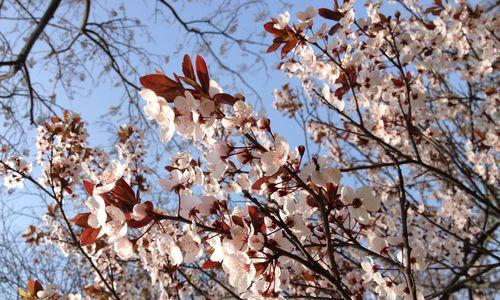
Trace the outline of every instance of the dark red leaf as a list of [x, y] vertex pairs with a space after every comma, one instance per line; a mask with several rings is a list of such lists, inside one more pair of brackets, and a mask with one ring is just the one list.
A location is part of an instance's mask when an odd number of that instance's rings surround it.
[[241, 226], [239, 227], [244, 227], [244, 221], [242, 217], [240, 216], [233, 215], [231, 218], [232, 220], [235, 224]]
[[353, 66], [347, 68], [347, 72], [350, 84], [352, 86], [356, 85], [357, 75], [356, 68]]
[[178, 84], [174, 81], [167, 77], [168, 76], [157, 74], [150, 74], [140, 78], [140, 82], [145, 88], [153, 90], [155, 93], [159, 94], [167, 91], [173, 88], [178, 86]]
[[255, 276], [257, 277], [261, 275], [267, 268], [269, 264], [269, 262], [264, 262], [260, 263], [255, 263], [254, 265], [256, 272]]
[[411, 81], [411, 72], [409, 71], [407, 71], [406, 75], [406, 79], [407, 81]]
[[277, 23], [273, 22], [269, 22], [264, 24], [264, 29], [268, 32], [276, 36], [278, 35], [282, 35], [284, 31], [276, 28], [273, 26]]
[[335, 91], [335, 96], [339, 99], [341, 99], [345, 93], [346, 94], [349, 90], [350, 89], [346, 86], [343, 86], [339, 88]]
[[253, 225], [255, 229], [259, 230], [261, 233], [265, 233], [266, 228], [264, 222], [264, 218], [263, 214], [259, 211], [257, 207], [248, 205], [247, 208], [248, 211]]
[[320, 8], [318, 12], [320, 16], [321, 16], [324, 18], [336, 21], [339, 21], [343, 16], [343, 14], [342, 13], [338, 11], [334, 11], [326, 8]]
[[176, 169], [179, 169], [172, 166], [166, 166], [164, 167], [165, 169], [166, 170], [170, 172]]
[[434, 23], [430, 22], [429, 23], [425, 23], [425, 27], [429, 30], [433, 30], [437, 27], [436, 26]]
[[149, 224], [152, 220], [153, 219], [149, 216], [147, 216], [141, 220], [137, 221], [137, 220], [131, 218], [128, 220], [127, 221], [128, 226], [131, 228], [141, 228]]
[[267, 53], [271, 53], [277, 50], [281, 44], [279, 43], [274, 43], [270, 46], [269, 46], [266, 52]]
[[37, 295], [38, 291], [43, 291], [43, 287], [41, 283], [37, 280], [35, 279], [31, 279], [29, 280], [28, 281], [28, 291], [33, 295]]
[[286, 42], [285, 38], [282, 36], [278, 36], [273, 39], [273, 43], [282, 44]]
[[179, 77], [180, 81], [181, 80], [195, 89], [200, 92], [202, 92], [203, 91], [201, 86], [194, 80], [190, 78], [186, 77]]
[[221, 229], [224, 231], [229, 231], [230, 229], [230, 227], [226, 222], [222, 221], [221, 224]]
[[336, 24], [329, 29], [328, 35], [332, 36], [333, 34], [334, 36], [335, 32], [337, 32], [341, 27], [339, 23]]
[[101, 228], [95, 228], [89, 227], [84, 230], [80, 238], [80, 245], [83, 246], [89, 245], [93, 243], [96, 239], [100, 232]]
[[391, 80], [396, 87], [402, 87], [404, 86], [404, 82], [400, 79], [392, 78]]
[[305, 280], [308, 281], [314, 281], [314, 275], [311, 274], [305, 271], [302, 271], [302, 275]]
[[219, 93], [214, 96], [213, 99], [216, 103], [218, 103], [230, 105], [232, 106], [233, 104], [237, 102], [237, 99], [231, 95], [224, 93]]
[[262, 184], [266, 183], [269, 178], [269, 176], [264, 176], [260, 178], [252, 185], [252, 187], [251, 188], [255, 190], [259, 190], [261, 188]]
[[339, 77], [336, 79], [335, 83], [339, 83], [344, 85], [348, 85], [348, 83], [346, 75], [343, 73], [341, 73]]
[[196, 70], [198, 78], [199, 81], [204, 91], [208, 93], [210, 80], [207, 67], [205, 62], [203, 58], [199, 55], [197, 55], [196, 60]]
[[294, 39], [287, 41], [286, 43], [283, 47], [281, 53], [281, 57], [282, 59], [296, 46], [298, 41]]
[[184, 76], [194, 81], [196, 80], [195, 75], [190, 56], [186, 54], [184, 57], [182, 67], [183, 72]]
[[120, 178], [117, 182], [116, 180], [115, 186], [109, 193], [113, 198], [115, 200], [128, 206], [132, 207], [136, 204], [140, 202], [136, 199], [135, 194], [129, 184], [122, 178]]
[[318, 203], [312, 196], [308, 196], [306, 199], [306, 203], [311, 207], [319, 207]]
[[85, 228], [88, 227], [88, 219], [90, 215], [90, 213], [84, 213], [76, 215], [73, 219], [69, 220], [78, 226]]
[[212, 269], [217, 267], [221, 265], [219, 264], [221, 263], [212, 261], [209, 259], [203, 263], [202, 266], [203, 269]]
[[92, 196], [93, 195], [93, 191], [95, 186], [94, 184], [88, 181], [84, 180], [83, 181], [83, 185], [85, 190], [89, 196]]
[[24, 238], [29, 238], [34, 232], [35, 234], [36, 228], [34, 225], [30, 225], [29, 227], [29, 231], [25, 233], [24, 232], [21, 236]]

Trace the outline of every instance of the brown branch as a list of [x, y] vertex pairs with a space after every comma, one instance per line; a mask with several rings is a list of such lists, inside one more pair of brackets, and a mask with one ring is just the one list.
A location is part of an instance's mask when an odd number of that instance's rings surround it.
[[78, 38], [84, 34], [89, 18], [91, 6], [91, 1], [93, 0], [84, 0], [84, 4], [85, 4], [82, 21], [81, 21], [77, 35], [74, 37], [72, 39], [66, 47], [62, 49], [58, 50], [53, 49], [49, 55], [48, 54], [49, 57], [55, 54], [60, 54], [69, 50], [74, 44], [78, 39]]
[[[490, 265], [479, 272], [460, 281], [459, 281], [452, 285], [438, 292], [432, 294], [425, 297], [425, 299], [432, 299], [436, 298], [440, 296], [446, 296], [458, 291], [466, 286], [468, 282], [482, 276], [491, 270], [500, 267], [500, 263]], [[442, 298], [447, 300], [447, 297]]]
[[406, 197], [406, 193], [404, 183], [403, 175], [401, 169], [397, 160], [389, 153], [388, 153], [393, 159], [396, 164], [399, 184], [400, 200], [401, 217], [402, 229], [402, 235], [404, 247], [406, 249], [406, 253], [405, 275], [407, 282], [408, 287], [410, 291], [410, 295], [413, 300], [417, 300], [417, 293], [416, 286], [414, 278], [411, 267], [411, 253], [412, 249], [410, 245], [409, 238], [408, 223], [407, 219], [408, 211], [409, 206]]
[[212, 280], [222, 287], [225, 290], [229, 293], [232, 294], [230, 295], [236, 299], [243, 299], [223, 283], [215, 276], [206, 271], [197, 264], [196, 265], [196, 269], [197, 269], [207, 276]]
[[40, 36], [58, 8], [62, 0], [52, 0], [49, 5], [45, 12], [38, 22], [37, 26], [27, 39], [25, 44], [18, 55], [15, 61], [4, 62], [3, 64], [12, 66], [11, 70], [7, 73], [0, 76], [0, 81], [11, 77], [17, 73], [23, 66], [26, 61], [29, 54], [32, 48]]

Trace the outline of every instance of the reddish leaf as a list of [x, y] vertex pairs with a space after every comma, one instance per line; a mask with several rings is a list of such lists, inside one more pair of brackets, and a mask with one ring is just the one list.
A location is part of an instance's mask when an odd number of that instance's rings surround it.
[[341, 27], [339, 23], [336, 24], [329, 29], [328, 35], [332, 36], [333, 34], [334, 36], [335, 32], [337, 32]]
[[30, 294], [35, 295], [39, 292], [37, 291], [43, 291], [43, 287], [41, 283], [37, 280], [35, 279], [31, 279], [29, 280], [28, 281], [28, 292], [29, 290]]
[[69, 194], [73, 194], [73, 192], [71, 188], [69, 187], [65, 187], [65, 191]]
[[298, 41], [294, 39], [287, 41], [286, 43], [283, 47], [281, 53], [281, 57], [282, 59], [296, 46]]
[[35, 234], [36, 228], [34, 225], [30, 225], [29, 227], [29, 231], [21, 235], [23, 238], [27, 238], [31, 236], [34, 232]]
[[194, 81], [196, 80], [195, 75], [190, 56], [186, 54], [184, 57], [182, 66], [183, 74], [188, 78]]
[[256, 272], [255, 276], [257, 277], [261, 275], [267, 268], [269, 264], [269, 262], [264, 262], [260, 263], [255, 263], [254, 265]]
[[283, 30], [278, 29], [273, 26], [277, 23], [273, 22], [269, 22], [264, 24], [264, 29], [268, 32], [276, 36], [279, 35], [281, 35], [283, 32]]
[[164, 169], [170, 172], [176, 169], [178, 169], [178, 168], [171, 166], [167, 166], [163, 167], [166, 168]]
[[144, 87], [152, 90], [157, 93], [160, 93], [165, 92], [177, 86], [177, 83], [166, 76], [165, 75], [155, 74], [150, 74], [140, 78], [140, 82]]
[[425, 23], [425, 27], [429, 30], [434, 30], [436, 27], [437, 26], [433, 24], [435, 23], [430, 22], [429, 23]]
[[196, 70], [198, 78], [199, 81], [204, 91], [208, 93], [210, 80], [207, 67], [205, 62], [203, 58], [201, 56], [197, 55], [196, 60]]
[[336, 79], [335, 83], [339, 83], [344, 85], [348, 85], [348, 83], [346, 75], [343, 73], [341, 73], [339, 77]]
[[[141, 84], [146, 88], [153, 90], [157, 95], [162, 97], [169, 102], [172, 102], [175, 97], [179, 95], [182, 91], [182, 85], [164, 75], [160, 74], [151, 74], [140, 78]], [[181, 92], [178, 91], [181, 90]]]
[[302, 275], [305, 280], [308, 281], [314, 281], [314, 275], [311, 274], [305, 271], [302, 271]]
[[95, 186], [94, 184], [88, 181], [84, 180], [83, 181], [83, 185], [85, 190], [89, 196], [92, 196], [93, 195], [93, 191]]
[[352, 86], [356, 85], [357, 75], [356, 68], [353, 66], [349, 67], [348, 66], [347, 72], [350, 83], [351, 87]]
[[194, 80], [190, 78], [186, 77], [180, 77], [178, 78], [187, 84], [191, 86], [198, 91], [202, 92], [202, 87]]
[[213, 99], [216, 103], [218, 103], [230, 105], [232, 106], [233, 104], [237, 102], [237, 99], [231, 95], [224, 93], [219, 93], [214, 96]]
[[285, 38], [282, 36], [278, 36], [273, 39], [273, 43], [282, 44], [286, 42]]
[[336, 21], [339, 21], [343, 16], [343, 14], [341, 12], [337, 11], [333, 11], [329, 9], [325, 8], [320, 8], [318, 12], [320, 16], [321, 16], [324, 18]]
[[311, 207], [319, 207], [318, 203], [312, 196], [308, 196], [306, 199], [306, 203]]
[[100, 232], [101, 228], [95, 228], [89, 227], [84, 230], [80, 238], [80, 244], [81, 246], [85, 246], [93, 243], [96, 239]]
[[264, 176], [260, 178], [252, 185], [252, 187], [251, 188], [255, 190], [259, 190], [261, 188], [262, 184], [266, 183], [269, 178], [269, 176]]
[[88, 219], [90, 215], [90, 213], [84, 213], [76, 215], [73, 219], [69, 220], [78, 226], [85, 228], [88, 227]]
[[265, 233], [266, 228], [264, 222], [264, 217], [260, 211], [254, 206], [250, 206], [250, 205], [246, 207], [248, 211], [253, 224], [255, 229], [259, 230], [261, 233]]
[[241, 226], [239, 227], [244, 227], [244, 221], [242, 217], [240, 216], [232, 215], [234, 216], [231, 216], [232, 221], [237, 225]]
[[135, 194], [132, 189], [126, 181], [122, 178], [120, 178], [117, 182], [116, 180], [115, 186], [109, 193], [115, 200], [128, 206], [132, 207], [139, 202], [135, 195]]
[[149, 216], [147, 216], [143, 219], [138, 221], [134, 219], [130, 218], [131, 219], [127, 220], [127, 223], [130, 228], [141, 228], [149, 224], [152, 220], [153, 219]]
[[226, 222], [222, 221], [221, 224], [221, 229], [224, 231], [229, 231], [230, 229], [230, 227]]
[[346, 94], [349, 90], [350, 89], [346, 86], [343, 86], [339, 88], [335, 91], [335, 96], [339, 99], [341, 99], [345, 93]]
[[392, 78], [391, 80], [396, 87], [402, 87], [404, 86], [404, 82], [400, 79]]
[[271, 53], [277, 50], [281, 44], [279, 43], [274, 43], [270, 46], [269, 46], [266, 52], [267, 53]]
[[212, 261], [209, 259], [203, 263], [202, 266], [203, 269], [212, 269], [217, 267], [221, 265], [219, 264], [221, 263]]
[[151, 201], [147, 201], [143, 204], [147, 206], [145, 210], [147, 214], [147, 216], [143, 218], [144, 219], [138, 221], [131, 218], [131, 214], [129, 213], [126, 214], [127, 223], [129, 227], [134, 228], [141, 228], [147, 225], [152, 221], [154, 220], [154, 218], [158, 216], [154, 211], [153, 209], [153, 205]]
[[435, 10], [440, 9], [434, 6], [432, 6], [428, 7], [428, 8], [424, 10], [424, 14], [426, 14], [433, 13]]

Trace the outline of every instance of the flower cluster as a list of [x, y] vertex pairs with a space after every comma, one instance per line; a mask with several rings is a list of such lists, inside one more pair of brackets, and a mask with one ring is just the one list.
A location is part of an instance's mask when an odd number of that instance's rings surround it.
[[3, 176], [3, 183], [7, 189], [24, 188], [24, 178], [30, 174], [32, 170], [32, 164], [27, 162], [19, 156], [13, 155], [6, 160], [1, 162], [0, 171]]
[[57, 287], [53, 285], [48, 285], [44, 287], [38, 280], [34, 279], [30, 279], [27, 284], [27, 288], [26, 290], [19, 288], [19, 293], [22, 298], [26, 300], [33, 300], [37, 299], [44, 300], [55, 300], [59, 299], [66, 300], [79, 300], [88, 299], [83, 297], [79, 294], [71, 294], [60, 296], [57, 290]]
[[118, 158], [127, 166], [126, 170], [129, 174], [122, 174], [125, 178], [130, 178], [131, 184], [138, 187], [143, 192], [148, 191], [150, 188], [144, 175], [150, 172], [144, 165], [144, 163], [146, 152], [143, 141], [143, 133], [138, 129], [128, 125], [120, 126], [120, 129], [118, 133], [119, 141], [116, 146], [118, 153]]
[[45, 186], [52, 186], [57, 193], [63, 193], [72, 194], [73, 189], [80, 179], [79, 177], [82, 171], [82, 164], [89, 156], [89, 150], [87, 146], [87, 139], [88, 135], [83, 122], [78, 115], [65, 111], [62, 119], [54, 116], [43, 125], [38, 127], [37, 144], [37, 162], [43, 169], [40, 181]]

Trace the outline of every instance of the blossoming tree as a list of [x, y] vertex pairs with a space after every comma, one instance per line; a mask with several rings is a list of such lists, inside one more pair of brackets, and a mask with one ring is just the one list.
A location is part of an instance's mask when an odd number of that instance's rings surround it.
[[[281, 51], [281, 68], [288, 77], [298, 78], [300, 88], [288, 83], [276, 91], [275, 108], [304, 126], [307, 145], [290, 145], [266, 116], [258, 113], [243, 95], [224, 92], [211, 78], [203, 57], [183, 57], [181, 74], [166, 75], [159, 71], [140, 78], [145, 115], [161, 129], [160, 141], [167, 144], [176, 134], [194, 147], [169, 158], [164, 170], [148, 170], [146, 150], [139, 130], [125, 125], [119, 131], [118, 158], [114, 161], [88, 145], [85, 124], [75, 113], [54, 117], [38, 128], [38, 164], [43, 170], [41, 179], [30, 174], [32, 165], [18, 155], [2, 161], [5, 185], [18, 188], [29, 182], [54, 199], [41, 225], [25, 234], [27, 239], [57, 244], [65, 254], [79, 258], [84, 287], [72, 294], [60, 294], [55, 286], [32, 279], [20, 293], [26, 299], [84, 298], [115, 299], [225, 298], [384, 299], [493, 299], [498, 276], [498, 243], [497, 132], [496, 118], [499, 23], [496, 4], [473, 6], [461, 1], [447, 5], [438, 0], [426, 7], [409, 1], [400, 1], [401, 12], [385, 16], [378, 0], [366, 3], [366, 17], [356, 17], [351, 2], [334, 1], [331, 7], [305, 9], [293, 22], [287, 12], [265, 24], [264, 29], [274, 38], [267, 52]], [[163, 174], [157, 183], [147, 177], [152, 171]], [[152, 191], [164, 189], [159, 199]]]

